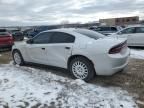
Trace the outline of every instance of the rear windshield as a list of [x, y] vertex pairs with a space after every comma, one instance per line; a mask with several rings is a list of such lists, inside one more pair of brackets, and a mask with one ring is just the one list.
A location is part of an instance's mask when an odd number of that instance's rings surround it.
[[92, 38], [96, 40], [100, 38], [104, 38], [105, 36], [97, 32], [91, 30], [83, 29], [75, 29], [74, 32], [76, 32], [86, 36]]
[[0, 32], [6, 32], [8, 30], [4, 29], [0, 29]]
[[8, 35], [8, 32], [0, 32], [0, 36], [4, 36]]

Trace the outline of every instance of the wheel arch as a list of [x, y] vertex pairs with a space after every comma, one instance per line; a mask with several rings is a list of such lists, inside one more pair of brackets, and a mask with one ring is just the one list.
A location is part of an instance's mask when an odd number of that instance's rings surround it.
[[14, 51], [18, 51], [21, 55], [21, 51], [18, 49], [16, 48], [12, 50], [12, 55]]
[[23, 61], [24, 60], [23, 56], [20, 50], [16, 48], [14, 49], [13, 49], [11, 54], [13, 55], [14, 51], [18, 51], [22, 57]]
[[15, 48], [14, 50], [13, 48], [11, 55], [12, 53], [12, 56], [14, 63], [18, 64], [15, 62], [14, 55], [15, 50], [18, 54], [19, 53], [20, 58], [21, 56], [21, 63], [18, 65], [24, 65], [25, 63], [24, 59], [23, 58], [22, 54], [20, 50]]
[[91, 61], [88, 57], [82, 55], [76, 54], [78, 55], [73, 55], [68, 58], [67, 66], [68, 68], [70, 63], [74, 58], [81, 57], [82, 57], [90, 61], [93, 66], [94, 66], [93, 61], [92, 63], [92, 59]]

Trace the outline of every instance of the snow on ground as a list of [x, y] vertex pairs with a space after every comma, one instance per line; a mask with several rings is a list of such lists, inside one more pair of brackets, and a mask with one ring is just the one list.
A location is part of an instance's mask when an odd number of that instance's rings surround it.
[[140, 59], [144, 59], [144, 48], [143, 50], [141, 49], [131, 49], [131, 50], [130, 54], [131, 52], [130, 57], [133, 58]]
[[32, 68], [28, 67], [23, 67], [15, 66], [11, 64], [7, 64], [9, 65], [0, 65], [0, 108], [4, 107], [5, 108], [47, 108], [51, 106], [52, 107], [60, 107], [64, 108], [68, 107], [73, 108], [96, 108], [94, 107], [103, 108], [137, 108], [137, 106], [134, 101], [132, 97], [125, 91], [120, 88], [114, 87], [102, 87], [98, 85], [90, 84], [83, 82], [85, 81], [79, 80], [74, 80], [62, 77], [46, 71]]

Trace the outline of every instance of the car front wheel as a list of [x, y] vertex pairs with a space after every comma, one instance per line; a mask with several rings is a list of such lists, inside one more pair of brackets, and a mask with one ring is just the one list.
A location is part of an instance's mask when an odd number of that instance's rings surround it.
[[71, 61], [69, 65], [69, 69], [72, 74], [75, 78], [81, 79], [85, 81], [89, 81], [90, 80], [94, 77], [95, 73], [95, 71], [92, 63], [87, 59], [83, 57], [77, 57], [75, 58]]
[[18, 50], [14, 50], [16, 51], [13, 51], [12, 55], [13, 57], [14, 63], [18, 65], [23, 65], [24, 63], [24, 61], [21, 54]]

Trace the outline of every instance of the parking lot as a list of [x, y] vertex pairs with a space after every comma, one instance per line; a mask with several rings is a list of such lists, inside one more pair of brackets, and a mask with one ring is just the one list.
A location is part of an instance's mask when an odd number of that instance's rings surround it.
[[[134, 97], [136, 103], [142, 108], [144, 107], [144, 72], [144, 49], [142, 48], [132, 48], [131, 51], [131, 55], [128, 66], [124, 71], [116, 74], [112, 76], [96, 76], [96, 78], [90, 82], [90, 84], [97, 85], [108, 88], [111, 87], [120, 87], [124, 90], [126, 90], [128, 91], [130, 96]], [[71, 79], [71, 76], [65, 70], [53, 67], [48, 67], [42, 66], [38, 67], [35, 65], [29, 65], [27, 66], [36, 69], [40, 69], [41, 71], [52, 72], [52, 73], [57, 75], [60, 76]], [[0, 53], [0, 64], [9, 64], [11, 62], [12, 64], [11, 53], [10, 51], [9, 51], [5, 51]], [[18, 66], [17, 68], [19, 68]]]

